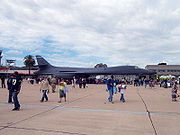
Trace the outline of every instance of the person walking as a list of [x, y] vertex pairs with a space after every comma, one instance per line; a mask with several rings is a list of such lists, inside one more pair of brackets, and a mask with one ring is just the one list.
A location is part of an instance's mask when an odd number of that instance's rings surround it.
[[51, 82], [52, 92], [53, 93], [55, 93], [56, 85], [57, 80], [56, 79], [55, 77], [52, 77], [50, 81]]
[[47, 93], [49, 93], [49, 83], [47, 79], [45, 78], [47, 77], [43, 77], [43, 79], [40, 84], [40, 92], [41, 90], [43, 94], [41, 99], [40, 102], [43, 102], [44, 100], [45, 97], [47, 103], [48, 100]]
[[7, 86], [9, 93], [8, 99], [8, 103], [12, 103], [12, 79], [13, 75], [10, 75], [10, 76], [7, 81]]
[[113, 92], [114, 80], [114, 76], [112, 74], [111, 79], [108, 79], [107, 83], [107, 87], [109, 91], [109, 99], [108, 97], [109, 102], [112, 102], [113, 104]]
[[119, 86], [119, 91], [121, 94], [120, 102], [121, 100], [121, 102], [125, 102], [124, 95], [125, 91], [127, 87], [128, 86], [126, 86], [124, 81], [122, 81], [122, 82]]
[[73, 76], [72, 83], [72, 88], [76, 88], [76, 80], [75, 76]]
[[82, 80], [83, 84], [83, 88], [86, 88], [86, 84], [87, 84], [86, 78], [83, 78], [83, 82]]
[[62, 77], [61, 79], [59, 93], [59, 99], [58, 103], [61, 103], [63, 96], [66, 103], [66, 96], [67, 88], [67, 84]]
[[12, 79], [11, 78], [11, 82], [12, 88], [11, 86], [12, 95], [14, 103], [14, 109], [12, 109], [12, 111], [16, 111], [17, 109], [17, 112], [20, 108], [20, 105], [18, 99], [18, 95], [20, 91], [21, 87], [21, 84], [22, 80], [18, 73], [19, 72], [14, 72]]
[[144, 80], [145, 88], [146, 88], [148, 84], [148, 80], [146, 79]]
[[1, 78], [1, 82], [2, 88], [6, 88], [5, 81], [5, 76], [2, 76]]
[[79, 88], [82, 88], [82, 78], [79, 78]]
[[177, 93], [178, 88], [177, 83], [178, 82], [175, 82], [172, 88], [171, 93], [172, 97], [172, 101], [178, 101], [176, 99], [178, 95], [179, 98], [179, 95]]

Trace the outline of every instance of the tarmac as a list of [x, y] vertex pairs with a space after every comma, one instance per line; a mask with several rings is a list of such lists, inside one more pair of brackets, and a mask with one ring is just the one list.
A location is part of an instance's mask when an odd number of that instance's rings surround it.
[[23, 82], [21, 92], [19, 95], [19, 100], [22, 108], [18, 111], [11, 111], [13, 108], [13, 104], [7, 104], [8, 94], [8, 90], [0, 87], [0, 135], [180, 135], [180, 97], [176, 103], [171, 101], [171, 88], [164, 88], [156, 87], [152, 89], [150, 88], [128, 86], [125, 95], [125, 104], [119, 101], [120, 97], [119, 93], [115, 94], [113, 99], [114, 103], [108, 102], [108, 94], [106, 91], [106, 85], [89, 85], [89, 88], [83, 89], [77, 88], [73, 89], [68, 85], [69, 92], [67, 94], [67, 102], [58, 103], [59, 97], [58, 88], [55, 93], [50, 92], [48, 95], [50, 101], [41, 103], [40, 100], [43, 93], [40, 93], [38, 84], [31, 85], [26, 82]]

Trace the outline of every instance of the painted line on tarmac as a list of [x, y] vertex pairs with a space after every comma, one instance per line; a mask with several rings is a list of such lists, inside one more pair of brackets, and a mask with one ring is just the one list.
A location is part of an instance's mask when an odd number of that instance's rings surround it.
[[174, 112], [159, 112], [151, 111], [153, 112], [149, 112], [153, 115], [159, 115], [172, 116], [180, 116], [180, 113]]
[[111, 113], [124, 113], [128, 114], [126, 113], [131, 114], [146, 115], [147, 113], [148, 112], [143, 112], [131, 111], [127, 111], [115, 110], [111, 110], [97, 109], [82, 108], [76, 107], [72, 107], [68, 106], [70, 107], [62, 106], [64, 107], [58, 107], [54, 110], [71, 110], [75, 111], [73, 110], [77, 111], [81, 111], [92, 112], [96, 112]]
[[[147, 112], [130, 111], [112, 110], [109, 110], [97, 109], [81, 108], [77, 107], [73, 107], [69, 106], [71, 107], [62, 106], [56, 105], [58, 106], [53, 106], [37, 105], [22, 105], [23, 108], [27, 108], [40, 109], [47, 109], [51, 110], [52, 109], [55, 107], [57, 107], [56, 110], [63, 110], [61, 109], [68, 110], [76, 110], [81, 111], [96, 112], [108, 112], [123, 113], [138, 114], [147, 114]], [[162, 115], [175, 116], [179, 116], [180, 114], [180, 113], [172, 112], [158, 112], [152, 111], [152, 112], [150, 111], [151, 114], [156, 115]], [[12, 106], [12, 104], [4, 103], [0, 103], [0, 106]]]
[[[63, 103], [62, 106], [58, 105], [54, 106], [38, 105], [21, 105], [23, 109], [24, 108], [40, 109], [51, 110], [70, 110], [79, 111], [94, 112], [98, 112], [113, 113], [125, 113], [130, 114], [145, 115], [147, 114], [147, 112], [131, 111], [115, 110], [109, 110], [99, 109], [83, 108], [77, 107], [67, 106], [63, 106]], [[158, 115], [173, 116], [180, 116], [180, 113], [174, 112], [165, 112], [151, 111], [153, 112], [149, 111], [152, 115]], [[12, 106], [12, 104], [4, 103], [0, 103], [0, 106]]]
[[57, 106], [49, 106], [35, 105], [22, 105], [22, 107], [29, 108], [42, 109], [46, 109], [50, 110], [54, 108], [55, 107]]
[[[145, 115], [148, 113], [146, 112], [130, 111], [113, 110], [111, 110], [97, 109], [81, 108], [77, 107], [65, 106], [58, 106], [60, 105], [55, 106], [51, 106], [35, 105], [21, 105], [23, 109], [24, 108], [31, 108], [38, 109], [42, 109], [53, 110], [51, 109], [56, 110], [67, 110], [78, 111], [93, 112], [97, 112], [112, 113], [125, 113], [123, 114], [127, 113], [130, 114]], [[10, 104], [4, 103], [0, 103], [0, 106], [13, 106]]]
[[[21, 108], [28, 108], [41, 109], [46, 109], [50, 110], [54, 108], [55, 107], [57, 106], [52, 106], [38, 105], [21, 105]], [[12, 104], [4, 103], [0, 103], [0, 106], [12, 106]]]

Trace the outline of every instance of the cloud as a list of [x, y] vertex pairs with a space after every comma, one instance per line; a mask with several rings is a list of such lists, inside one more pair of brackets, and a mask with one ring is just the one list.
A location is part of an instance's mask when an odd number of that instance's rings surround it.
[[0, 47], [6, 49], [13, 49], [25, 51], [29, 54], [42, 55], [55, 64], [64, 65], [77, 66], [83, 65], [90, 66], [90, 63], [106, 63], [110, 66], [115, 65], [137, 65], [143, 67], [150, 63], [156, 64], [162, 61], [168, 61], [171, 63], [175, 63], [180, 64], [179, 60], [180, 54], [180, 46], [178, 45], [180, 42], [180, 6], [178, 0], [171, 1], [167, 0], [153, 0], [149, 1], [139, 0], [111, 0], [99, 0], [98, 2], [94, 0], [70, 0], [55, 0], [51, 1], [47, 0], [29, 1], [18, 0], [10, 1], [2, 0], [0, 3]]
[[11, 54], [20, 55], [24, 53], [22, 51], [14, 50], [10, 50], [4, 53], [7, 54]]
[[41, 53], [41, 50], [36, 50], [32, 52], [33, 56], [34, 54], [37, 55]]

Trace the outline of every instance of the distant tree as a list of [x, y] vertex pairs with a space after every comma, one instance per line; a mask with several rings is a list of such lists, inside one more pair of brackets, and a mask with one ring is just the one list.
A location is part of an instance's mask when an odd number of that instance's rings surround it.
[[160, 63], [157, 65], [167, 65], [167, 63]]
[[93, 68], [107, 68], [107, 65], [102, 63], [98, 64]]
[[29, 67], [29, 76], [30, 74], [30, 68], [34, 66], [35, 65], [35, 61], [33, 56], [32, 55], [28, 55], [24, 57], [24, 65], [27, 67]]

